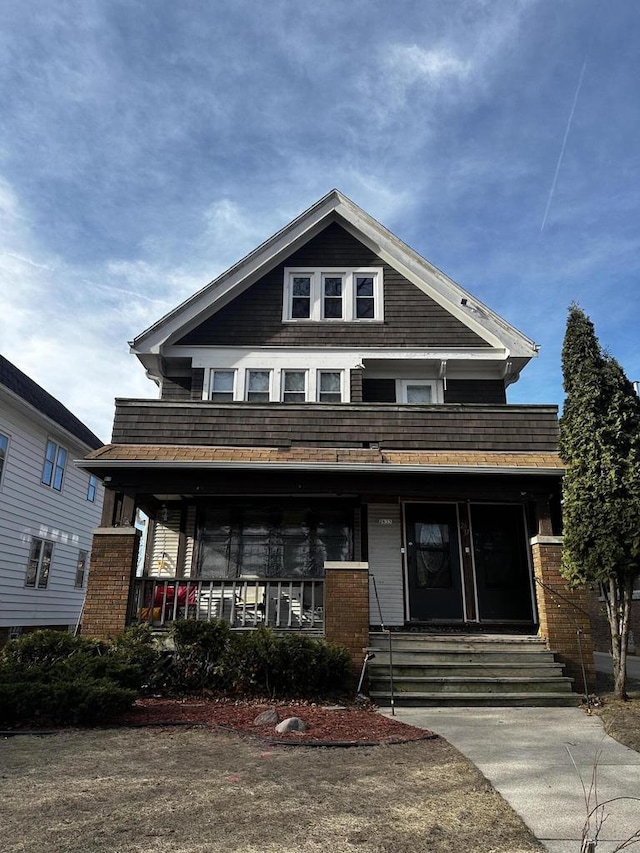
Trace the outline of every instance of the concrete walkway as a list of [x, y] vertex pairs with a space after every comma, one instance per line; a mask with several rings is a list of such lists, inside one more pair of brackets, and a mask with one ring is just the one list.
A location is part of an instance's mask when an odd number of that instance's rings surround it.
[[[418, 727], [429, 729], [442, 736], [474, 763], [524, 821], [538, 839], [553, 853], [579, 853], [582, 829], [586, 814], [584, 796], [580, 780], [568, 753], [569, 749], [588, 790], [595, 758], [598, 753], [598, 796], [600, 802], [613, 797], [640, 796], [640, 754], [623, 746], [605, 734], [600, 719], [575, 708], [442, 708], [401, 708], [396, 710], [396, 719]], [[640, 802], [625, 800], [606, 806], [608, 817], [600, 834], [596, 853], [610, 853], [618, 844], [640, 829]]]
[[[596, 670], [600, 672], [611, 674], [613, 673], [613, 663], [611, 653], [594, 652], [594, 661]], [[640, 680], [640, 657], [635, 655], [627, 655], [627, 676], [629, 679]]]

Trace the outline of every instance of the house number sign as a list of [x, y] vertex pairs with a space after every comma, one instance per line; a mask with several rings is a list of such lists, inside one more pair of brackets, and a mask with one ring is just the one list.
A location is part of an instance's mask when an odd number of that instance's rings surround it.
[[381, 525], [392, 525], [393, 523], [393, 519], [387, 518], [379, 518], [378, 520], [378, 524]]

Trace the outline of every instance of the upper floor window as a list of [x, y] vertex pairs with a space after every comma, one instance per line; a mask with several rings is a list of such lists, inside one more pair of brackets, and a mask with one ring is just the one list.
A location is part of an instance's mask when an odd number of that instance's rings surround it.
[[211, 400], [219, 402], [231, 402], [234, 400], [235, 382], [235, 370], [216, 370], [211, 370]]
[[8, 447], [8, 437], [0, 432], [0, 484], [2, 481], [2, 476], [4, 468]]
[[27, 566], [25, 584], [28, 587], [43, 589], [47, 588], [53, 549], [53, 543], [49, 541], [34, 537], [32, 540], [28, 564]]
[[96, 476], [90, 475], [88, 484], [87, 493], [86, 499], [91, 502], [95, 502], [98, 480]]
[[318, 371], [317, 396], [319, 402], [341, 403], [342, 399], [342, 371]]
[[307, 371], [301, 370], [284, 370], [282, 373], [282, 401], [286, 403], [302, 403], [306, 401], [307, 397]]
[[405, 379], [396, 381], [397, 388], [396, 393], [398, 403], [411, 404], [423, 404], [442, 403], [442, 382], [437, 380]]
[[51, 487], [56, 490], [61, 491], [67, 457], [67, 453], [65, 449], [54, 442], [50, 440], [47, 442], [41, 482], [45, 485]]
[[343, 269], [331, 268], [317, 269], [303, 268], [299, 269], [285, 268], [284, 289], [283, 321], [339, 321], [352, 322], [383, 321], [383, 268], [357, 268]]
[[246, 400], [252, 402], [269, 402], [270, 398], [271, 374], [271, 370], [247, 370], [246, 375]]

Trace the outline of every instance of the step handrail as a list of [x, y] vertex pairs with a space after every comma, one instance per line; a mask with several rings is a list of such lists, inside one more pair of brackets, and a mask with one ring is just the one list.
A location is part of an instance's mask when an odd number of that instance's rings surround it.
[[375, 576], [369, 571], [369, 577], [373, 584], [374, 592], [382, 631], [387, 633], [388, 637], [389, 651], [389, 668], [391, 716], [395, 716], [395, 696], [394, 687], [393, 664], [393, 657], [391, 632], [390, 628], [385, 629], [377, 587]]

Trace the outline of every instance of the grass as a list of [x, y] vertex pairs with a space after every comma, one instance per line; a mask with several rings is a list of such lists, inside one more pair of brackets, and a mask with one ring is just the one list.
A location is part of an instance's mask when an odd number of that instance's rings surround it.
[[266, 748], [257, 740], [196, 729], [114, 729], [64, 732], [50, 737], [22, 736], [0, 741], [0, 800], [4, 816], [2, 846], [4, 853], [163, 853], [210, 853], [214, 851], [253, 853], [435, 853], [456, 850], [482, 850], [486, 853], [516, 853], [544, 850], [522, 822], [473, 765], [441, 738], [404, 745], [340, 750], [321, 748]]
[[630, 748], [640, 752], [640, 682], [628, 679], [628, 690], [629, 700], [624, 702], [615, 698], [613, 691], [613, 676], [597, 673], [597, 693], [603, 705], [593, 710], [601, 716], [605, 730], [609, 735]]

